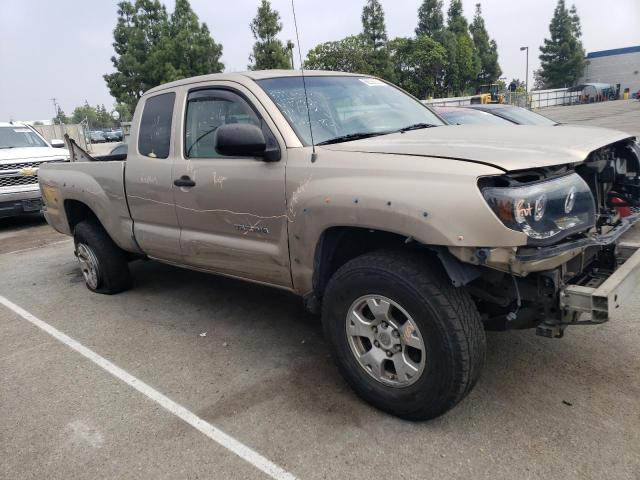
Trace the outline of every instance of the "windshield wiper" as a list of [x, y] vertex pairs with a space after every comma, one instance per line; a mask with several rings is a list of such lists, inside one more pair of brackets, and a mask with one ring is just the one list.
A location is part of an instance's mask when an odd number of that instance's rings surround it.
[[367, 138], [383, 135], [387, 134], [392, 132], [385, 131], [387, 132], [365, 132], [353, 133], [340, 136], [333, 138], [317, 143], [317, 145], [325, 145], [338, 143]]
[[403, 133], [407, 131], [422, 129], [424, 129], [438, 126], [438, 125], [426, 123], [417, 123], [406, 127], [404, 127], [396, 131]]
[[0, 149], [6, 149], [15, 148], [15, 146], [0, 146]]

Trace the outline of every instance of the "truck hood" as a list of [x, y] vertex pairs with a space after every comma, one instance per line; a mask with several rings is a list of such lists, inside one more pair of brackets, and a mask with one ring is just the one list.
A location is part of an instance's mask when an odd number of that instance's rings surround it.
[[330, 150], [432, 157], [468, 161], [486, 164], [508, 171], [563, 164], [581, 162], [594, 150], [624, 139], [633, 138], [630, 134], [605, 128], [561, 125], [557, 126], [484, 126], [463, 125], [431, 128], [391, 134], [343, 143], [328, 145], [322, 147]]
[[27, 161], [45, 161], [57, 159], [68, 158], [70, 152], [66, 149], [47, 147], [24, 147], [20, 148], [0, 148], [0, 163], [7, 163]]

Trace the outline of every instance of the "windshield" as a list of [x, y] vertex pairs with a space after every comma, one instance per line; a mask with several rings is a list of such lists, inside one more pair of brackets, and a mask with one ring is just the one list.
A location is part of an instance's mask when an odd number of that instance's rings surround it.
[[34, 132], [30, 128], [19, 126], [13, 126], [9, 127], [0, 127], [0, 149], [9, 148], [36, 147], [47, 147], [48, 145]]
[[[407, 127], [443, 125], [442, 121], [421, 103], [398, 89], [382, 81], [367, 77], [345, 76], [305, 76], [313, 136], [316, 144], [346, 137], [344, 141], [360, 137], [394, 132]], [[308, 114], [305, 101], [302, 77], [296, 76], [261, 80], [257, 82], [266, 92], [283, 114], [304, 145], [311, 145], [311, 139]]]
[[525, 125], [552, 126], [558, 123], [546, 117], [523, 108], [513, 107], [515, 108], [501, 108], [495, 110], [495, 114], [506, 119], [518, 124]]
[[446, 108], [442, 109], [436, 108], [436, 110], [440, 116], [444, 118], [447, 122], [453, 125], [513, 125], [510, 121], [481, 111], [461, 108], [448, 110]]

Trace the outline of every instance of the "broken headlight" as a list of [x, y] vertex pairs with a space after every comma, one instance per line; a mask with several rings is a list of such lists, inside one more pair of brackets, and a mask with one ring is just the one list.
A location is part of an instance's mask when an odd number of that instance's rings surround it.
[[500, 187], [487, 187], [482, 190], [484, 198], [503, 224], [509, 228], [525, 233], [529, 238], [529, 244], [541, 244], [554, 242], [571, 234], [591, 228], [595, 223], [595, 204], [593, 196], [587, 184], [576, 172], [562, 177], [523, 185]]

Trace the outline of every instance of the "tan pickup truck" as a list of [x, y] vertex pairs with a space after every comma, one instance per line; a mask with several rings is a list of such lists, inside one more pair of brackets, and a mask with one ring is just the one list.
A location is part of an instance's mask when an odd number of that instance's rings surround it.
[[638, 245], [628, 239], [640, 214], [640, 149], [633, 136], [608, 129], [564, 126], [450, 127], [422, 103], [394, 86], [369, 76], [322, 72], [266, 71], [202, 76], [166, 84], [146, 92], [137, 104], [126, 160], [96, 161], [72, 145], [72, 163], [42, 166], [39, 178], [48, 222], [59, 232], [74, 236], [76, 255], [90, 291], [113, 294], [133, 285], [127, 263], [140, 257], [279, 287], [300, 294], [309, 310], [322, 314], [323, 327], [338, 368], [357, 393], [378, 408], [407, 419], [428, 419], [446, 412], [472, 389], [484, 364], [486, 329], [535, 328], [540, 335], [559, 338], [567, 325], [603, 323], [633, 290], [640, 274]]

